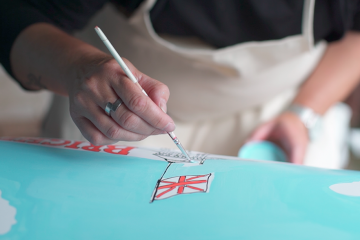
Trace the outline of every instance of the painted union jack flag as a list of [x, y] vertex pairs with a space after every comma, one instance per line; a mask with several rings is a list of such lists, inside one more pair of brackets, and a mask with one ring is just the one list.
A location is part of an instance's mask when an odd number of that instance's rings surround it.
[[159, 200], [167, 198], [181, 194], [198, 193], [203, 192], [208, 192], [211, 183], [212, 177], [212, 173], [204, 175], [193, 175], [181, 176], [173, 177], [165, 179], [161, 179], [155, 190], [152, 200]]

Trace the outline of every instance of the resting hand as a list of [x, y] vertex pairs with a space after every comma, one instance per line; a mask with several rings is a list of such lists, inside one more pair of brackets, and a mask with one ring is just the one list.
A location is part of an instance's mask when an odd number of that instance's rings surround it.
[[303, 124], [297, 116], [289, 112], [287, 112], [282, 114], [273, 120], [259, 126], [252, 134], [249, 139], [249, 141], [260, 141], [264, 140], [272, 142], [276, 144], [283, 149], [286, 154], [289, 161], [296, 164], [302, 164], [305, 154], [308, 142], [308, 135], [307, 130]]
[[[82, 70], [78, 74], [78, 78], [69, 84], [68, 88], [70, 104], [70, 113], [73, 120], [85, 138], [95, 145], [103, 145], [113, 143], [119, 141], [138, 141], [143, 139], [150, 135], [161, 134], [172, 131], [176, 128], [173, 121], [166, 113], [166, 106], [169, 96], [169, 90], [166, 85], [147, 76], [136, 69], [128, 60], [123, 59], [149, 97], [142, 93], [141, 89], [129, 79], [115, 60], [105, 56], [103, 59], [97, 59], [90, 64], [84, 65], [86, 67], [78, 67]], [[111, 116], [107, 115], [104, 110], [107, 103], [114, 103], [119, 98], [124, 102], [115, 112], [111, 111]]]

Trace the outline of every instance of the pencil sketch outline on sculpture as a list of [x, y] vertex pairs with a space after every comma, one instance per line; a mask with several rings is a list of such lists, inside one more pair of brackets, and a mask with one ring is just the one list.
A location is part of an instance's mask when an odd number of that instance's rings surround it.
[[[166, 160], [167, 162], [172, 163], [188, 163], [190, 162], [186, 159], [185, 155], [180, 152], [171, 150], [162, 150], [152, 154], [160, 158], [162, 158]], [[195, 152], [188, 152], [190, 159], [195, 161], [200, 164], [202, 164], [207, 160], [208, 154]]]

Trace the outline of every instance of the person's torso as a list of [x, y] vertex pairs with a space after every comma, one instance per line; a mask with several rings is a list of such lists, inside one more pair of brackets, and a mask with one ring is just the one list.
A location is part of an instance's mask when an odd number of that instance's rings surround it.
[[[303, 7], [303, 1], [293, 0], [227, 0], [220, 1], [215, 0], [158, 0], [154, 5], [150, 11], [150, 19], [156, 33], [182, 37], [196, 37], [206, 43], [216, 48], [221, 48], [244, 42], [274, 40], [283, 38], [301, 33], [301, 27]], [[336, 1], [332, 2], [325, 0], [318, 0], [315, 5], [314, 22], [314, 38], [316, 42], [327, 38], [334, 30], [333, 22], [342, 14], [332, 11], [336, 6]], [[135, 11], [144, 0], [125, 1], [121, 0], [116, 0], [117, 5], [122, 9], [125, 14], [130, 15]]]

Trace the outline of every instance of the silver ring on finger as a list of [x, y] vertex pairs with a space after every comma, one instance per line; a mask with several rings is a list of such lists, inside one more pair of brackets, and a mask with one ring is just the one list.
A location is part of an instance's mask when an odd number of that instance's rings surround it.
[[105, 111], [108, 116], [112, 116], [111, 115], [112, 110], [114, 113], [117, 109], [117, 108], [121, 106], [123, 102], [122, 101], [120, 98], [118, 99], [113, 103], [108, 102], [106, 105], [105, 110]]

